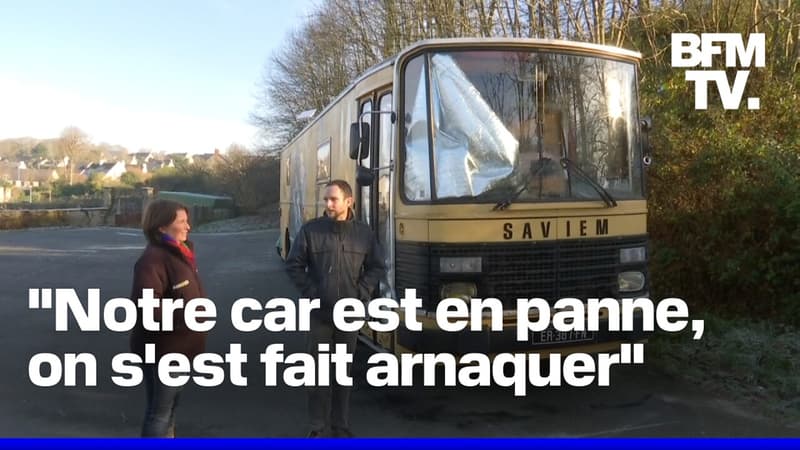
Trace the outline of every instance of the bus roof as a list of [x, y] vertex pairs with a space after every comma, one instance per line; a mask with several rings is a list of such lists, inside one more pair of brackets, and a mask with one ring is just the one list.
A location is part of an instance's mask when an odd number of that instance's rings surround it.
[[334, 105], [337, 103], [361, 82], [378, 71], [394, 65], [401, 58], [408, 54], [425, 49], [445, 47], [453, 48], [464, 47], [518, 47], [528, 49], [536, 49], [580, 53], [628, 60], [635, 63], [641, 60], [641, 53], [617, 47], [597, 44], [574, 41], [532, 38], [507, 38], [497, 37], [487, 38], [444, 38], [423, 40], [406, 47], [399, 52], [366, 70], [355, 79], [342, 91], [295, 136], [285, 145], [281, 151], [290, 146], [299, 138]]
[[609, 57], [633, 60], [637, 61], [641, 59], [641, 53], [617, 47], [576, 41], [530, 38], [505, 38], [493, 37], [491, 38], [456, 38], [434, 39], [419, 41], [403, 49], [395, 58], [422, 49], [432, 47], [479, 47], [483, 46], [492, 47], [523, 47], [529, 49], [535, 48], [545, 50], [595, 54]]

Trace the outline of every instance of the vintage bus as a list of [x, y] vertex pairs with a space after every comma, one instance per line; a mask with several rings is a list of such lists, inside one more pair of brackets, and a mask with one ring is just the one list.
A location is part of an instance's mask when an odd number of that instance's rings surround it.
[[[362, 74], [300, 132], [281, 152], [279, 253], [285, 258], [301, 224], [324, 213], [324, 184], [339, 177], [354, 185], [357, 216], [372, 226], [385, 252], [388, 275], [377, 295], [399, 298], [411, 287], [424, 302], [418, 316], [424, 327], [422, 332], [364, 333], [361, 338], [389, 352], [497, 353], [501, 352], [604, 351], [622, 342], [642, 340], [642, 332], [632, 332], [538, 333], [528, 343], [515, 340], [515, 299], [539, 297], [554, 303], [558, 298], [635, 298], [648, 296], [645, 168], [649, 161], [646, 146], [647, 121], [639, 118], [637, 85], [638, 53], [608, 46], [554, 40], [479, 38], [426, 40], [416, 44]], [[486, 330], [448, 333], [437, 328], [433, 315], [440, 298], [497, 298], [503, 302], [507, 324], [502, 332]]]

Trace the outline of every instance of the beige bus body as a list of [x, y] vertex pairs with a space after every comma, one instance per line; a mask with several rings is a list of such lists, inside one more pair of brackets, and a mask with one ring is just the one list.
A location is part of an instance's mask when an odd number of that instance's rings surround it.
[[[603, 254], [596, 264], [615, 267], [596, 269], [607, 278], [613, 273], [615, 283], [624, 267], [617, 261], [611, 262], [608, 255], [617, 255], [624, 246], [647, 246], [647, 204], [644, 197], [618, 200], [613, 208], [601, 200], [517, 202], [495, 211], [490, 204], [466, 201], [455, 204], [410, 201], [403, 194], [402, 166], [403, 162], [403, 117], [391, 125], [388, 112], [401, 113], [403, 68], [413, 57], [435, 51], [490, 51], [494, 49], [540, 52], [556, 55], [574, 55], [628, 63], [635, 67], [641, 57], [638, 53], [606, 46], [553, 40], [484, 38], [480, 39], [449, 39], [421, 41], [364, 73], [321, 112], [282, 150], [280, 190], [280, 237], [276, 246], [282, 257], [286, 257], [295, 233], [304, 222], [323, 214], [322, 190], [331, 179], [345, 179], [360, 193], [356, 180], [357, 162], [349, 157], [351, 125], [362, 118], [372, 124], [373, 138], [370, 153], [383, 151], [382, 160], [373, 159], [371, 165], [377, 180], [370, 189], [371, 218], [366, 205], [360, 209], [361, 220], [371, 220], [381, 236], [389, 268], [388, 278], [382, 285], [380, 295], [401, 298], [405, 288], [416, 288], [428, 296], [439, 297], [445, 285], [407, 273], [414, 266], [428, 263], [430, 277], [435, 277], [437, 258], [451, 248], [474, 255], [486, 249], [490, 256], [481, 256], [485, 270], [497, 260], [517, 261], [519, 266], [529, 263], [540, 278], [565, 278], [570, 272], [557, 261], [546, 267], [535, 265], [542, 255], [575, 253], [575, 261]], [[476, 349], [458, 344], [462, 338], [448, 336], [444, 345], [430, 344], [443, 340], [436, 327], [433, 302], [417, 314], [429, 337], [424, 339], [412, 336], [413, 332], [363, 333], [373, 344], [392, 352], [446, 350], [456, 354]], [[490, 354], [513, 350], [535, 351], [540, 353], [606, 350], [618, 346], [621, 341], [642, 341], [643, 333], [634, 332], [604, 339], [527, 344], [518, 342], [488, 346], [479, 350]], [[542, 293], [522, 289], [514, 292], [514, 285], [531, 287], [523, 269], [512, 268], [509, 274], [485, 272], [476, 277], [475, 286], [491, 285], [487, 297], [502, 291], [521, 298], [540, 297]], [[515, 312], [506, 307], [504, 323], [513, 334]], [[369, 99], [372, 113], [364, 114], [364, 102]], [[414, 286], [416, 282], [428, 285], [430, 289]], [[648, 295], [644, 287], [636, 296]], [[366, 202], [359, 193], [355, 202]], [[508, 281], [508, 286], [502, 287], [504, 276]], [[393, 100], [388, 105], [386, 94]]]

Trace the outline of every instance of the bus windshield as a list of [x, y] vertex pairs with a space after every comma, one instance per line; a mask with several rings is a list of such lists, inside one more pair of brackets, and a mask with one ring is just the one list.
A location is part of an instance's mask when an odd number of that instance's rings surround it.
[[458, 51], [424, 53], [409, 61], [404, 67], [403, 114], [405, 118], [403, 176], [403, 191], [407, 200], [444, 203], [471, 202], [499, 203], [513, 199], [513, 203], [576, 200], [599, 200], [603, 192], [616, 199], [643, 199], [642, 170], [638, 126], [636, 71], [633, 63], [591, 56], [512, 50]]

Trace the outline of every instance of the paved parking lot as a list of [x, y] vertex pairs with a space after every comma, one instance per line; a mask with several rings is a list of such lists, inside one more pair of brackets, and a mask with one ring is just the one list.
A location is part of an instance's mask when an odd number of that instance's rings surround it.
[[[101, 288], [101, 301], [130, 295], [131, 269], [145, 243], [138, 230], [102, 228], [80, 229], [25, 230], [0, 232], [0, 346], [5, 352], [0, 378], [0, 436], [137, 436], [144, 405], [143, 388], [120, 388], [111, 382], [110, 360], [114, 354], [127, 351], [127, 334], [108, 332], [55, 332], [53, 311], [28, 309], [28, 288], [74, 288], [83, 296], [88, 288]], [[530, 389], [527, 397], [515, 398], [510, 390], [502, 388], [432, 388], [378, 389], [364, 383], [364, 362], [370, 351], [360, 346], [355, 367], [352, 418], [354, 431], [361, 436], [772, 436], [798, 435], [797, 430], [781, 427], [736, 406], [665, 378], [646, 366], [621, 367], [612, 373], [612, 387]], [[209, 294], [218, 306], [218, 321], [209, 338], [208, 351], [224, 353], [231, 342], [242, 342], [244, 352], [255, 356], [271, 343], [285, 343], [287, 353], [303, 351], [304, 336], [299, 333], [237, 332], [230, 324], [228, 310], [232, 302], [244, 296], [262, 299], [296, 296], [273, 249], [277, 232], [263, 231], [227, 234], [194, 234], [200, 270]], [[306, 432], [305, 397], [302, 388], [260, 386], [264, 370], [252, 355], [244, 373], [251, 381], [247, 387], [222, 386], [215, 388], [187, 387], [178, 412], [178, 434], [182, 436], [303, 436]], [[97, 356], [99, 386], [36, 388], [28, 379], [27, 364], [32, 355], [39, 353], [91, 352]]]

